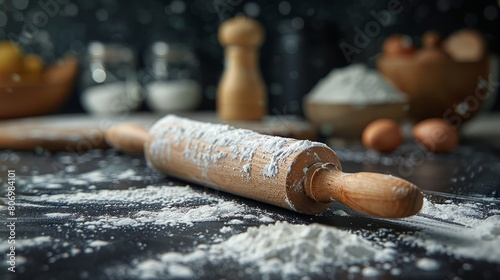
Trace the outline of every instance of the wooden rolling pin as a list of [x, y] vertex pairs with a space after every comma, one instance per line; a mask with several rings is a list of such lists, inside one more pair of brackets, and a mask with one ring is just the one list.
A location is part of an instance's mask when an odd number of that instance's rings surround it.
[[145, 129], [137, 126], [122, 124], [107, 131], [106, 138], [110, 145], [127, 152], [136, 153], [144, 151], [149, 164], [160, 171], [173, 176], [217, 189], [282, 207], [302, 213], [315, 214], [327, 209], [333, 202], [337, 201], [363, 213], [382, 217], [395, 218], [404, 217], [416, 214], [422, 208], [423, 198], [421, 191], [414, 185], [402, 179], [388, 175], [364, 172], [351, 174], [342, 172], [341, 165], [334, 151], [322, 143], [264, 135], [248, 130], [235, 128], [228, 125], [209, 124], [169, 115], [161, 119], [152, 126], [149, 132]]

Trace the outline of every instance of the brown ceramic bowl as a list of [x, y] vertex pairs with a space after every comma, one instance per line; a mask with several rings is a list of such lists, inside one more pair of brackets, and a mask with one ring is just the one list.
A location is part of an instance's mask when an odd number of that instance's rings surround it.
[[458, 126], [472, 117], [479, 111], [487, 93], [487, 88], [479, 85], [480, 81], [488, 80], [489, 68], [489, 56], [485, 54], [479, 59], [475, 61], [462, 62], [454, 59], [440, 47], [435, 48], [425, 48], [410, 56], [393, 56], [383, 55], [376, 62], [378, 70], [385, 76], [402, 92], [407, 94], [409, 98], [409, 116], [416, 121], [431, 118], [442, 118], [449, 121]]
[[381, 58], [377, 61], [377, 68], [384, 75], [402, 92], [409, 96], [409, 115], [415, 120], [419, 120], [436, 117], [453, 120], [458, 118], [465, 121], [471, 118], [479, 109], [485, 98], [486, 89], [478, 87], [479, 79], [487, 79], [489, 62], [486, 58], [478, 62], [456, 62], [449, 59], [433, 60], [428, 57], [415, 55], [411, 57]]
[[401, 121], [408, 117], [406, 111], [408, 103], [376, 103], [363, 105], [349, 104], [334, 104], [310, 102], [306, 101], [304, 104], [304, 111], [306, 116], [309, 121], [319, 128], [323, 135], [328, 136], [352, 138], [359, 138], [367, 125], [373, 121], [382, 118], [389, 118], [397, 121]]
[[34, 81], [27, 81], [17, 82], [4, 79], [0, 81], [0, 119], [6, 119], [24, 117], [48, 114], [56, 112], [68, 98], [72, 90], [74, 81], [77, 71], [77, 59], [73, 57], [66, 57], [58, 63], [46, 69], [41, 78]]

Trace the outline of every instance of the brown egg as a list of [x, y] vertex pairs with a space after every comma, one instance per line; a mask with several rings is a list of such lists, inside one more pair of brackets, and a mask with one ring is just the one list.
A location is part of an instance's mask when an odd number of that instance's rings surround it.
[[380, 119], [374, 121], [367, 126], [364, 130], [362, 136], [362, 143], [366, 148], [375, 150], [379, 152], [391, 152], [397, 149], [403, 140], [403, 135], [400, 127], [397, 122], [391, 119]]
[[458, 143], [459, 137], [457, 132], [450, 124], [443, 120], [438, 118], [433, 118], [422, 121], [414, 126], [413, 131], [413, 137], [428, 150], [433, 152], [440, 153], [448, 153], [454, 150]]
[[415, 50], [411, 37], [407, 35], [398, 34], [394, 34], [389, 37], [384, 41], [383, 46], [383, 51], [384, 55], [390, 56], [392, 57], [396, 56], [409, 55], [413, 54]]

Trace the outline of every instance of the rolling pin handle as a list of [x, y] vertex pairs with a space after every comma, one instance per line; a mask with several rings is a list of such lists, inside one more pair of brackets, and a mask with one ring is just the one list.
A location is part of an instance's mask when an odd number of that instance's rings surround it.
[[330, 202], [335, 200], [360, 212], [376, 216], [390, 218], [400, 218], [414, 215], [419, 212], [423, 204], [423, 196], [420, 190], [414, 185], [402, 179], [388, 175], [365, 172], [355, 173], [344, 173], [335, 168], [334, 164], [317, 163], [309, 168], [304, 182], [306, 194], [312, 199], [319, 202]]
[[144, 153], [144, 145], [152, 138], [149, 134], [147, 129], [141, 126], [132, 124], [121, 124], [112, 127], [105, 132], [105, 138], [107, 143], [114, 148], [127, 153], [136, 154], [140, 154]]

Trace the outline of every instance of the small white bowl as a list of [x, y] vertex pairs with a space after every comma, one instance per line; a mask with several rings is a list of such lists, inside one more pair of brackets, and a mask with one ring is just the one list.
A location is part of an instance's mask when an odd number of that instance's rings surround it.
[[164, 113], [168, 113], [186, 111], [190, 111], [197, 108], [201, 101], [202, 94], [201, 93], [201, 88], [198, 82], [186, 79], [184, 80], [158, 81], [147, 85], [146, 103], [148, 107], [157, 112]]

